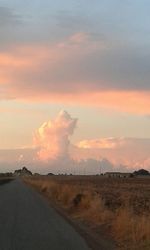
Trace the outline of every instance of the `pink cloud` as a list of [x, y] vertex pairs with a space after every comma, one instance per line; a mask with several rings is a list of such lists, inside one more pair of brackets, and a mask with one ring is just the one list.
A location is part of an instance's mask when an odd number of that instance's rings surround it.
[[150, 157], [149, 159], [150, 151], [150, 139], [125, 138], [100, 138], [102, 139], [88, 140], [84, 140], [77, 143], [77, 147], [72, 149], [73, 150], [72, 154], [74, 158], [79, 160], [82, 159], [86, 159], [91, 158], [99, 160], [105, 158], [107, 159], [115, 166], [123, 165], [130, 169], [135, 169], [140, 167], [144, 167], [145, 168], [150, 169]]
[[124, 138], [101, 138], [88, 140], [86, 139], [74, 144], [71, 143], [71, 137], [73, 134], [77, 123], [77, 119], [72, 117], [65, 111], [61, 111], [56, 117], [42, 124], [34, 134], [34, 146], [29, 148], [28, 147], [20, 149], [10, 150], [0, 150], [0, 161], [2, 165], [11, 165], [11, 166], [23, 164], [24, 165], [29, 164], [36, 169], [36, 165], [41, 169], [50, 169], [56, 172], [61, 171], [71, 171], [71, 169], [78, 169], [79, 173], [83, 172], [83, 167], [88, 166], [88, 173], [97, 173], [101, 164], [105, 172], [105, 167], [111, 169], [121, 169], [123, 170], [143, 168], [150, 169], [150, 139]]
[[77, 165], [80, 161], [84, 160], [93, 159], [97, 161], [104, 159], [108, 159], [109, 162], [116, 168], [120, 166], [125, 166], [129, 169], [135, 169], [141, 167], [149, 169], [150, 167], [149, 163], [150, 163], [149, 157], [150, 153], [150, 139], [125, 138], [123, 137], [118, 138], [116, 137], [102, 138], [87, 140], [83, 140], [73, 145], [70, 140], [75, 128], [77, 123], [77, 119], [73, 118], [65, 111], [61, 111], [54, 119], [44, 123], [35, 133], [34, 138], [35, 145], [39, 148], [37, 155], [38, 156], [37, 160], [49, 162], [58, 163], [55, 165], [63, 165], [62, 160], [66, 164], [71, 164], [70, 161], [67, 163], [66, 159], [74, 159]]
[[35, 143], [40, 149], [38, 153], [38, 158], [41, 160], [56, 160], [60, 158], [60, 159], [68, 157], [68, 153], [70, 142], [70, 137], [73, 133], [76, 126], [77, 120], [78, 119], [73, 118], [65, 111], [61, 111], [54, 120], [51, 120], [47, 122], [43, 123], [43, 124], [36, 132], [34, 138]]
[[114, 149], [120, 147], [125, 143], [124, 138], [116, 138], [110, 137], [112, 138], [103, 138], [99, 139], [87, 140], [80, 141], [77, 145], [79, 148], [88, 149]]
[[25, 92], [24, 95], [19, 98], [25, 101], [26, 99], [33, 102], [43, 102], [43, 101], [51, 103], [55, 103], [75, 105], [82, 105], [84, 106], [106, 108], [110, 109], [114, 111], [121, 111], [130, 113], [137, 114], [145, 115], [150, 114], [150, 93], [149, 91], [145, 92], [131, 91], [111, 91], [91, 92], [87, 92], [85, 89], [85, 93], [82, 89], [80, 93], [42, 93], [38, 95], [34, 96], [33, 95], [29, 96], [25, 96], [26, 94]]
[[[102, 56], [102, 65], [104, 58], [104, 54], [110, 52], [111, 54], [111, 48], [103, 41], [96, 41], [92, 40], [89, 34], [82, 32], [78, 32], [65, 39], [59, 43], [40, 46], [38, 45], [22, 46], [14, 47], [7, 52], [0, 53], [0, 65], [1, 69], [0, 82], [0, 99], [17, 99], [25, 101], [38, 102], [60, 103], [110, 108], [114, 110], [139, 114], [150, 114], [150, 91], [143, 88], [143, 90], [124, 88], [120, 89], [117, 80], [115, 89], [112, 88], [114, 81], [109, 79], [98, 71], [95, 71], [97, 64], [90, 64], [90, 55], [96, 59], [98, 54], [98, 61]], [[122, 75], [124, 85], [128, 84], [128, 74], [126, 74], [126, 80]]]

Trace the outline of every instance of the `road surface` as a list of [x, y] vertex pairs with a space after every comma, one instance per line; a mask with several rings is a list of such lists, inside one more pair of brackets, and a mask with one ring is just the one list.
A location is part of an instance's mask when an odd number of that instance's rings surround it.
[[64, 220], [54, 209], [50, 207], [46, 200], [33, 190], [27, 186], [19, 180], [15, 180], [7, 184], [0, 186], [0, 250], [89, 250], [89, 249], [84, 240], [73, 228], [73, 227]]

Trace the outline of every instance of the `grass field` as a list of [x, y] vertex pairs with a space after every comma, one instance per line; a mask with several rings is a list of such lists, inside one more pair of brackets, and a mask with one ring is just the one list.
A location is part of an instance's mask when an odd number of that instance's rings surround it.
[[26, 179], [25, 181], [36, 188], [54, 202], [64, 209], [73, 218], [81, 222], [91, 229], [97, 234], [99, 233], [99, 229], [102, 228], [117, 242], [117, 249], [134, 250], [150, 250], [150, 178], [107, 178], [99, 176], [56, 176], [46, 177], [42, 177], [34, 177]]

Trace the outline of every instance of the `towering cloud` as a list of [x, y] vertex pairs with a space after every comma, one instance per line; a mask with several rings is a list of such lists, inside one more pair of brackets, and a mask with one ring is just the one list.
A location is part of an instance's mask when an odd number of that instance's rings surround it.
[[35, 132], [34, 139], [36, 145], [39, 146], [38, 157], [41, 160], [59, 160], [57, 159], [68, 157], [68, 153], [70, 142], [70, 137], [73, 133], [76, 126], [77, 120], [76, 118], [72, 118], [66, 111], [61, 111], [57, 116], [56, 118], [47, 122], [46, 122]]
[[[81, 169], [85, 167], [85, 161], [86, 163], [86, 167], [90, 165], [92, 170], [96, 168], [94, 166], [89, 159], [96, 160], [99, 167], [99, 161], [102, 159], [108, 159], [112, 165], [109, 164], [109, 168], [115, 168], [126, 166], [129, 169], [135, 169], [141, 167], [149, 168], [150, 139], [127, 138], [121, 137], [116, 138], [112, 137], [108, 138], [102, 138], [90, 140], [83, 140], [79, 142], [74, 145], [70, 143], [70, 138], [74, 131], [77, 123], [77, 119], [72, 117], [65, 111], [61, 111], [56, 117], [56, 118], [47, 122], [43, 123], [39, 129], [35, 132], [34, 136], [34, 140], [37, 147], [37, 155], [36, 162], [43, 163], [43, 161], [47, 162], [49, 166], [56, 170], [60, 169], [70, 169], [72, 164], [76, 164], [76, 168], [81, 167]], [[103, 163], [104, 171], [108, 168], [108, 164]], [[80, 164], [84, 160], [84, 164]]]

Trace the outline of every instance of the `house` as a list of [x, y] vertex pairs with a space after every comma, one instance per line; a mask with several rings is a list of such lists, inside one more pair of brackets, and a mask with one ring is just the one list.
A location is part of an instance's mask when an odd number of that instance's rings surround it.
[[113, 177], [124, 178], [128, 178], [132, 176], [132, 174], [130, 173], [114, 172], [106, 172], [104, 175], [104, 176], [109, 177]]
[[30, 172], [26, 167], [21, 168], [23, 169], [15, 170], [14, 172], [14, 176], [31, 176], [32, 174], [31, 170]]

